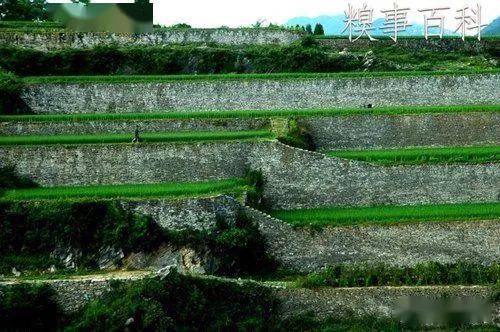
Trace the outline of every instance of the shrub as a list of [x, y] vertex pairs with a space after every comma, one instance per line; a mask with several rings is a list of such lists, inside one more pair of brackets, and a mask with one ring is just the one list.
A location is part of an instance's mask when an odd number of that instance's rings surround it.
[[25, 284], [21, 285], [15, 285], [7, 287], [0, 287], [0, 330], [5, 331], [57, 331], [63, 322], [63, 317], [60, 308], [54, 299], [54, 293], [52, 289], [45, 285], [36, 285]]
[[92, 302], [73, 322], [69, 329], [81, 331], [93, 330], [108, 331], [117, 331], [125, 329], [125, 322], [133, 317], [133, 325], [128, 329], [144, 331], [162, 331], [166, 330], [177, 331], [204, 330], [212, 331], [229, 330], [264, 330], [276, 317], [277, 301], [273, 296], [270, 289], [252, 284], [239, 285], [235, 283], [195, 278], [171, 273], [165, 280], [151, 279], [129, 284], [120, 284], [116, 286], [113, 292], [107, 294], [100, 300]]
[[315, 151], [315, 146], [312, 137], [309, 132], [304, 126], [300, 125], [296, 119], [289, 120], [289, 125], [288, 134], [285, 136], [278, 137], [278, 140], [283, 143], [288, 145], [306, 150]]
[[395, 267], [382, 265], [376, 266], [350, 265], [340, 265], [329, 267], [323, 271], [315, 273], [299, 278], [298, 284], [302, 287], [306, 287], [310, 288], [327, 286], [332, 287], [357, 287], [380, 286], [397, 286], [406, 285], [410, 286], [427, 285], [447, 285], [451, 284], [470, 285], [489, 284], [493, 285], [500, 282], [500, 264], [496, 263], [486, 266], [470, 263], [443, 264], [433, 262], [418, 264], [414, 267]]
[[149, 218], [138, 216], [127, 212], [116, 202], [103, 201], [99, 202], [61, 202], [30, 203], [15, 202], [11, 203], [0, 203], [0, 273], [7, 273], [14, 266], [18, 269], [46, 269], [55, 263], [49, 255], [57, 249], [73, 249], [81, 251], [82, 257], [76, 261], [80, 267], [96, 267], [99, 249], [106, 247], [121, 249], [126, 253], [133, 251], [149, 250], [162, 242], [161, 231], [156, 223]]
[[20, 96], [23, 85], [21, 81], [13, 74], [4, 72], [0, 70], [0, 114], [14, 114], [22, 112], [22, 102]]

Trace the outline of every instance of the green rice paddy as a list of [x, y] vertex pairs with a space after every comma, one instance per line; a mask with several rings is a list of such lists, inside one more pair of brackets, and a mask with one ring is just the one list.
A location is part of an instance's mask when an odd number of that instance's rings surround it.
[[223, 194], [239, 194], [251, 189], [247, 179], [239, 178], [228, 179], [215, 181], [193, 182], [160, 183], [146, 184], [126, 184], [114, 185], [80, 186], [42, 187], [23, 189], [16, 189], [3, 191], [0, 195], [0, 201], [33, 200], [62, 199], [121, 198], [133, 197], [136, 198], [159, 197], [192, 197]]
[[479, 146], [477, 147], [457, 147], [435, 148], [414, 148], [398, 149], [376, 150], [335, 151], [327, 152], [327, 156], [359, 160], [388, 166], [395, 165], [408, 165], [438, 163], [495, 163], [500, 162], [500, 146]]
[[282, 220], [294, 226], [300, 227], [309, 226], [317, 227], [332, 226], [346, 226], [364, 224], [384, 224], [410, 222], [441, 221], [460, 221], [475, 220], [500, 219], [500, 202], [494, 203], [454, 204], [430, 205], [404, 206], [383, 206], [352, 208], [329, 208], [286, 210], [271, 212], [272, 216]]
[[[114, 143], [130, 143], [134, 135], [128, 134], [86, 134], [84, 135], [31, 135], [9, 136], [0, 136], [0, 145], [37, 145], [60, 144], [91, 144]], [[205, 141], [238, 140], [267, 139], [275, 137], [269, 130], [258, 130], [256, 131], [213, 132], [186, 132], [152, 133], [144, 133], [140, 134], [141, 142], [145, 143], [164, 142], [188, 142]]]
[[288, 109], [278, 110], [256, 110], [212, 111], [167, 112], [158, 111], [149, 113], [142, 112], [130, 113], [106, 113], [60, 114], [20, 115], [0, 115], [0, 122], [22, 122], [53, 121], [108, 121], [159, 120], [205, 119], [257, 118], [286, 117], [329, 116], [372, 115], [404, 115], [434, 113], [484, 112], [500, 112], [500, 104], [493, 105], [465, 105], [443, 106], [388, 107], [372, 108], [346, 108], [324, 109], [306, 109], [292, 110]]

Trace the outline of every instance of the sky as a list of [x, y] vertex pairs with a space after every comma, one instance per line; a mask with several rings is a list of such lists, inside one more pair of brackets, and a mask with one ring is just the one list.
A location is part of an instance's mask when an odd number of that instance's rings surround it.
[[[154, 7], [154, 24], [170, 25], [178, 23], [187, 23], [194, 27], [209, 28], [224, 26], [234, 27], [249, 26], [262, 19], [265, 25], [271, 23], [282, 24], [291, 18], [301, 16], [315, 17], [322, 15], [334, 15], [343, 14], [350, 2], [355, 8], [365, 3], [374, 9], [374, 19], [385, 16], [379, 11], [393, 8], [395, 0], [354, 0], [350, 1], [330, 0], [200, 0], [152, 0]], [[410, 7], [409, 21], [424, 24], [423, 14], [417, 10], [439, 7], [450, 7], [450, 10], [439, 12], [439, 16], [445, 16], [445, 29], [456, 30], [458, 21], [454, 19], [457, 10], [464, 6], [475, 7], [478, 1], [444, 0], [421, 0], [415, 1], [397, 0], [398, 7]], [[482, 23], [487, 24], [500, 15], [500, 0], [481, 0], [482, 11]], [[90, 2], [99, 3], [119, 2], [126, 3], [135, 1], [99, 0], [95, 0]], [[65, 0], [51, 0], [47, 2], [70, 2]]]

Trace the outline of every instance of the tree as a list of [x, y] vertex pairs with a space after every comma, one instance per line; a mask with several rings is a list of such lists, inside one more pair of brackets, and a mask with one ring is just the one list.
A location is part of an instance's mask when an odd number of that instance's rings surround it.
[[74, 3], [78, 3], [89, 4], [90, 2], [90, 0], [70, 0]]
[[0, 18], [3, 20], [42, 20], [47, 18], [46, 7], [46, 0], [0, 0]]
[[313, 33], [311, 24], [307, 24], [305, 29], [307, 34], [311, 34]]
[[322, 25], [323, 24], [317, 23], [314, 28], [314, 30], [313, 34], [316, 35], [323, 35], [325, 34], [324, 29]]

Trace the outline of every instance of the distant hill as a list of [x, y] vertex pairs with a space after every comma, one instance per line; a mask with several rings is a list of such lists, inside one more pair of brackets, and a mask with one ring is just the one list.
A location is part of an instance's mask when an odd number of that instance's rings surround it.
[[500, 17], [498, 17], [491, 23], [482, 30], [482, 35], [485, 36], [489, 36], [500, 35]]
[[[332, 16], [324, 15], [313, 18], [305, 17], [297, 17], [289, 20], [283, 25], [293, 27], [297, 25], [304, 26], [310, 23], [313, 28], [316, 23], [322, 24], [325, 30], [325, 35], [348, 35], [347, 31], [343, 33], [341, 32], [346, 24], [344, 22], [345, 16], [342, 14]], [[412, 26], [407, 27], [406, 31], [399, 34], [401, 36], [411, 36], [415, 35], [420, 36], [424, 36], [424, 28], [423, 24], [419, 24], [412, 22]], [[384, 22], [384, 18], [380, 18], [373, 21], [374, 31], [373, 29], [371, 35], [376, 36], [385, 35], [381, 29]], [[458, 35], [452, 31], [445, 29], [444, 34], [447, 35]]]

